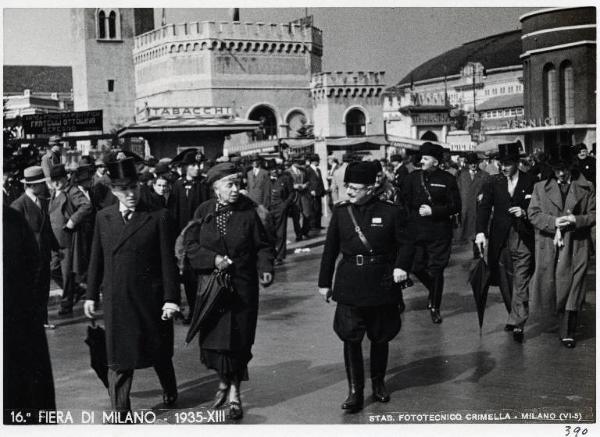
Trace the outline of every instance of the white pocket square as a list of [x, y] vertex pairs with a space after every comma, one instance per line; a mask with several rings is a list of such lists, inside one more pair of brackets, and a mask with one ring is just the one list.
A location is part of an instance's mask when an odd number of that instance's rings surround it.
[[531, 199], [532, 196], [530, 194], [526, 194], [528, 195], [525, 195], [525, 200], [530, 199]]

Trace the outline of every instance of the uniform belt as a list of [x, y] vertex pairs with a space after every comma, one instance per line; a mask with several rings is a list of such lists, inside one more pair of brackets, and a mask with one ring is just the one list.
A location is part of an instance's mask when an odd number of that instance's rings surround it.
[[393, 262], [393, 257], [389, 255], [362, 255], [344, 255], [343, 260], [354, 264], [358, 266], [373, 264], [384, 264], [388, 263]]

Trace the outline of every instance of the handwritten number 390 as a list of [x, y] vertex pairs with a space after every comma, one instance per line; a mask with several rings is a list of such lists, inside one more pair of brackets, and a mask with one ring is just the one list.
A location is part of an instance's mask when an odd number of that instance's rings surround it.
[[587, 434], [588, 433], [588, 429], [587, 428], [583, 428], [577, 427], [573, 428], [570, 426], [566, 426], [565, 428], [566, 434], [565, 432], [565, 437], [569, 437], [569, 436], [573, 435], [576, 437], [578, 437], [580, 433], [583, 436]]

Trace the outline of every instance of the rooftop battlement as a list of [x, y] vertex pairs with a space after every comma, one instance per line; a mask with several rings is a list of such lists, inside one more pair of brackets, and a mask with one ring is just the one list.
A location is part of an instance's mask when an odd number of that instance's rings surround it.
[[384, 80], [385, 72], [368, 71], [346, 72], [337, 71], [335, 72], [325, 72], [314, 74], [311, 81], [311, 88], [342, 87], [365, 86], [385, 87]]

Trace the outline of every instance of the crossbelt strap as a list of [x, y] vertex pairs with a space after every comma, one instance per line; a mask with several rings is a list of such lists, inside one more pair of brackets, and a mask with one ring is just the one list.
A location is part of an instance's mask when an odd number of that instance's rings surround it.
[[369, 253], [373, 253], [373, 248], [366, 238], [357, 222], [352, 210], [352, 206], [348, 206], [347, 210], [353, 223], [355, 231], [363, 244], [367, 249]]

